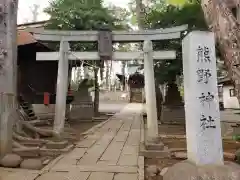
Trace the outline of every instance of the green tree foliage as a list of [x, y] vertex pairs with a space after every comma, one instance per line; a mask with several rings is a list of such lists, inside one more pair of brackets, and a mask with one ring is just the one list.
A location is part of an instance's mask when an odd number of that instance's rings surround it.
[[[164, 3], [160, 0], [161, 6], [157, 5], [149, 11], [146, 15], [145, 22], [150, 29], [155, 29], [172, 27], [186, 24], [189, 26], [189, 30], [206, 30], [207, 28], [204, 17], [201, 7], [200, 3], [196, 0], [189, 1], [181, 6], [175, 6]], [[157, 82], [161, 84], [164, 83], [172, 83], [175, 79], [177, 75], [181, 75], [182, 71], [182, 59], [181, 40], [170, 40], [166, 41], [162, 41], [159, 43], [154, 43], [154, 50], [177, 50], [177, 59], [173, 60], [160, 61], [156, 63], [155, 68], [155, 75]]]
[[[103, 6], [102, 0], [82, 0], [78, 1], [74, 0], [53, 0], [48, 8], [45, 9], [45, 12], [50, 16], [50, 20], [46, 26], [47, 29], [72, 30], [98, 30], [102, 28], [107, 28], [111, 30], [119, 29], [123, 29], [127, 28], [125, 24], [121, 22], [123, 22], [122, 16], [118, 16], [115, 12], [116, 8], [120, 12], [120, 9], [116, 7], [112, 8], [107, 8]], [[97, 50], [97, 43], [71, 43], [71, 49], [74, 50], [89, 51], [93, 51]]]
[[[99, 30], [103, 28], [111, 30], [119, 29], [123, 29], [127, 28], [127, 24], [122, 21], [125, 19], [122, 19], [126, 13], [123, 9], [113, 6], [109, 9], [103, 6], [102, 0], [52, 0], [49, 7], [44, 10], [50, 16], [50, 20], [46, 26], [47, 29], [70, 30]], [[103, 61], [98, 61], [93, 63], [91, 60], [86, 63], [95, 65], [94, 72], [95, 95], [94, 106], [94, 111], [96, 116], [98, 114], [99, 100], [99, 87], [97, 79], [98, 79], [97, 75], [100, 67], [101, 67], [100, 71], [102, 75]], [[97, 51], [97, 42], [87, 43], [72, 42], [70, 45], [72, 51]], [[53, 47], [58, 48], [56, 44], [53, 44]]]

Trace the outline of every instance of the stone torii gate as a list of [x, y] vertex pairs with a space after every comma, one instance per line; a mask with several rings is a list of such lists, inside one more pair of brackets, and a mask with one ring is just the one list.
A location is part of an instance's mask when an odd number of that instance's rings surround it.
[[[154, 30], [138, 31], [112, 31], [112, 42], [144, 42], [143, 51], [131, 52], [113, 52], [112, 56], [112, 60], [123, 61], [133, 59], [140, 59], [144, 60], [146, 105], [147, 117], [147, 126], [148, 128], [147, 139], [155, 139], [158, 135], [158, 127], [156, 106], [155, 83], [154, 78], [153, 59], [163, 60], [176, 58], [176, 51], [157, 51], [153, 52], [152, 41], [168, 40], [173, 39], [179, 39], [181, 36], [181, 32], [187, 30], [187, 25], [170, 28]], [[57, 90], [55, 112], [54, 127], [54, 131], [59, 134], [63, 131], [65, 121], [66, 97], [67, 89], [69, 60], [100, 60], [99, 52], [71, 52], [69, 48], [69, 41], [90, 42], [94, 42], [98, 41], [98, 31], [62, 31], [46, 30], [42, 31], [34, 31], [34, 35], [37, 40], [46, 41], [56, 41], [60, 42], [60, 52], [37, 52], [37, 61], [59, 61], [58, 67]]]

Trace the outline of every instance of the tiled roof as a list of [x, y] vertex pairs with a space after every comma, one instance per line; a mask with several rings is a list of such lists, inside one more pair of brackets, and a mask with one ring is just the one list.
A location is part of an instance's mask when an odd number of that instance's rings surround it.
[[36, 43], [37, 42], [34, 38], [32, 34], [26, 31], [22, 30], [18, 30], [17, 43], [18, 46], [23, 45]]

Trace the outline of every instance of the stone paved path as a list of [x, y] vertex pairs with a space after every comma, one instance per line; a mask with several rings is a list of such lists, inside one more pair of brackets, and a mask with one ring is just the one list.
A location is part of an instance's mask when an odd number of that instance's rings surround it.
[[59, 157], [40, 172], [36, 171], [19, 171], [15, 173], [11, 173], [11, 176], [15, 176], [15, 178], [4, 178], [4, 180], [8, 180], [19, 179], [20, 175], [24, 177], [20, 180], [50, 180], [54, 179], [59, 180], [144, 180], [144, 175], [143, 171], [144, 165], [144, 158], [138, 155], [141, 136], [141, 120], [140, 115], [142, 111], [142, 107], [141, 104], [128, 104], [118, 113], [109, 120], [99, 125], [93, 130], [89, 132], [84, 140], [80, 141], [72, 151]]

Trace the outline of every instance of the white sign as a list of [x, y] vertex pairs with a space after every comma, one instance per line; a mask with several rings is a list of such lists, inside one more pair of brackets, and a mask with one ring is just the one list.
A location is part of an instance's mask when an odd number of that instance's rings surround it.
[[215, 45], [214, 34], [210, 32], [195, 31], [188, 34], [183, 41], [183, 63], [184, 85], [186, 124], [187, 145], [188, 155], [188, 159], [198, 165], [207, 165], [205, 164], [219, 165], [223, 165], [223, 155], [221, 134], [220, 119], [219, 102], [217, 84], [216, 58], [215, 51]]

